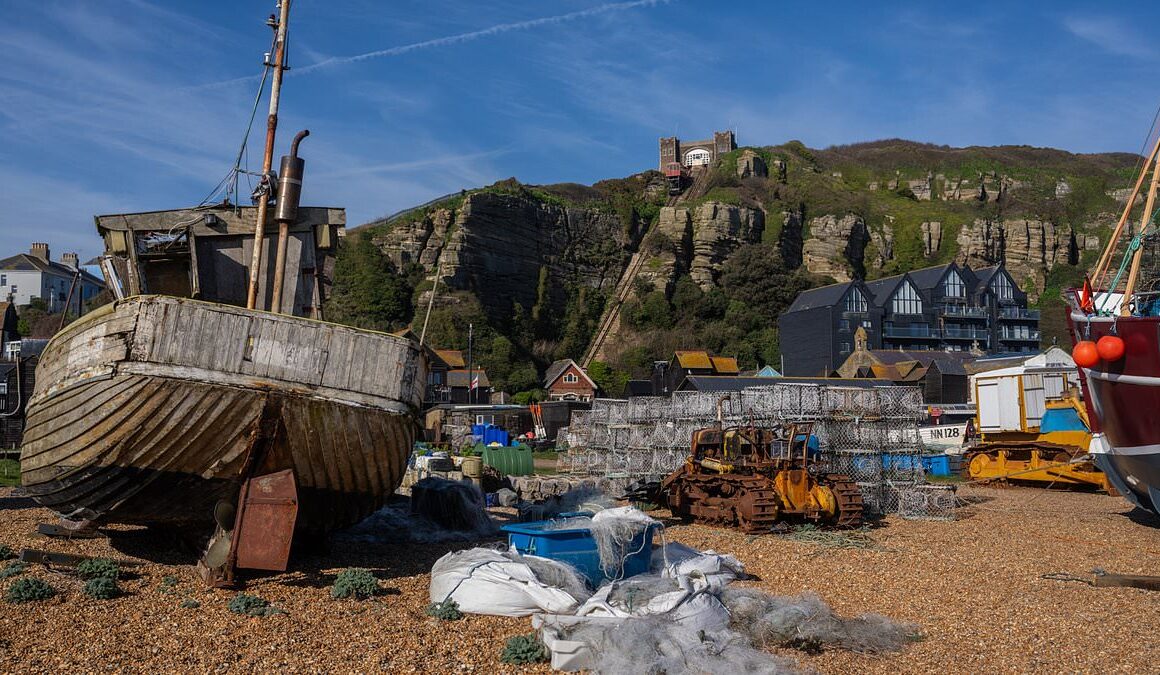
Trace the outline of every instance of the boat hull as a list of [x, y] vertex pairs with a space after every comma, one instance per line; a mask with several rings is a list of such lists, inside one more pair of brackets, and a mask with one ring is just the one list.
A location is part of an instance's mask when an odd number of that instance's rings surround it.
[[1135, 505], [1160, 515], [1160, 424], [1156, 421], [1160, 412], [1160, 317], [1086, 317], [1073, 306], [1068, 318], [1074, 340], [1098, 341], [1102, 336], [1115, 334], [1125, 341], [1125, 355], [1115, 363], [1101, 362], [1091, 368], [1079, 368], [1085, 399], [1094, 431], [1098, 432], [1092, 446], [1093, 458], [1118, 490]]
[[50, 343], [41, 362], [22, 449], [22, 480], [29, 494], [41, 504], [75, 520], [209, 527], [217, 503], [236, 501], [242, 480], [256, 469], [293, 470], [299, 494], [298, 531], [321, 532], [353, 524], [377, 509], [400, 484], [417, 429], [415, 412], [424, 370], [417, 345], [401, 338], [312, 321], [175, 298], [146, 296], [118, 302], [112, 309], [73, 325]]

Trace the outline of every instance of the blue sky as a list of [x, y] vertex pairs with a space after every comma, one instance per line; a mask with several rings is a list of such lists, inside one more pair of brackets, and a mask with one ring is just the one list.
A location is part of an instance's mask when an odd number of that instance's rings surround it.
[[[309, 127], [304, 203], [346, 207], [352, 226], [443, 194], [513, 176], [530, 183], [591, 182], [653, 167], [658, 136], [707, 137], [714, 129], [735, 128], [741, 144], [766, 145], [797, 138], [814, 147], [893, 137], [953, 145], [1029, 144], [1082, 152], [1139, 151], [1159, 99], [1160, 47], [1144, 33], [1160, 19], [1157, 3], [982, 2], [938, 3], [656, 1], [604, 3], [595, 0], [474, 2], [442, 0], [294, 0], [290, 22], [292, 70], [286, 78], [276, 155], [282, 155], [295, 131]], [[271, 32], [262, 24], [274, 3], [241, 0], [163, 3], [159, 0], [0, 0], [0, 245], [0, 255], [23, 251], [34, 239], [90, 257], [100, 251], [92, 215], [196, 205], [226, 173], [239, 146]], [[266, 101], [262, 101], [251, 142], [248, 165], [259, 167]]]

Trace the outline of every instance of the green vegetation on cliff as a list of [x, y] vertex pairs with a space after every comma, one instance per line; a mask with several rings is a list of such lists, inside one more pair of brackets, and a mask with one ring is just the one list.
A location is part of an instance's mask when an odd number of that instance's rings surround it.
[[[621, 312], [621, 324], [609, 362], [594, 363], [590, 373], [609, 393], [618, 394], [627, 378], [646, 376], [654, 360], [668, 358], [675, 349], [698, 348], [737, 358], [744, 369], [779, 363], [776, 320], [801, 290], [828, 281], [827, 276], [860, 276], [870, 279], [955, 260], [981, 267], [1004, 259], [1043, 309], [1042, 332], [1046, 344], [1056, 337], [1066, 344], [1059, 291], [1077, 282], [1106, 237], [1106, 225], [1121, 208], [1115, 193], [1129, 184], [1137, 156], [1125, 154], [1079, 155], [1056, 150], [1021, 146], [951, 148], [894, 139], [814, 150], [794, 140], [779, 146], [743, 148], [722, 156], [699, 197], [681, 204], [692, 209], [709, 202], [764, 211], [765, 225], [759, 243], [731, 244], [726, 259], [714, 268], [712, 285], [698, 284], [679, 260], [689, 257], [691, 244], [651, 231], [666, 200], [663, 178], [655, 171], [595, 183], [528, 186], [510, 179], [353, 230], [341, 250], [328, 318], [382, 330], [421, 325], [434, 262], [391, 262], [382, 243], [395, 233], [443, 213], [442, 245], [456, 237], [465, 201], [477, 192], [501, 196], [516, 208], [569, 213], [568, 218], [614, 217], [613, 236], [582, 238], [552, 259], [522, 267], [522, 301], [495, 298], [487, 283], [440, 289], [428, 331], [429, 344], [465, 350], [469, 323], [474, 327], [474, 360], [487, 369], [494, 386], [530, 399], [540, 395], [542, 372], [553, 359], [580, 358], [592, 339], [620, 272], [638, 247], [647, 257], [643, 275], [655, 280], [666, 268], [674, 271], [658, 283], [639, 278]], [[755, 152], [770, 169], [769, 176], [738, 176], [738, 161], [745, 151]], [[505, 227], [504, 214], [491, 212], [488, 228]], [[576, 270], [606, 270], [598, 282]], [[846, 235], [831, 235], [838, 222]]]

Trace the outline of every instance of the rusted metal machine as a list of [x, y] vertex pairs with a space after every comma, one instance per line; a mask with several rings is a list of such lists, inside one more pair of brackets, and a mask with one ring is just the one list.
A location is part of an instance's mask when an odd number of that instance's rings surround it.
[[788, 520], [810, 521], [841, 527], [857, 527], [863, 523], [863, 502], [858, 486], [845, 475], [825, 473], [811, 452], [812, 423], [764, 428], [750, 426], [723, 428], [719, 425], [693, 432], [690, 456], [684, 465], [660, 482], [660, 496], [676, 516], [709, 524], [738, 527], [747, 533], [767, 532], [778, 522]]

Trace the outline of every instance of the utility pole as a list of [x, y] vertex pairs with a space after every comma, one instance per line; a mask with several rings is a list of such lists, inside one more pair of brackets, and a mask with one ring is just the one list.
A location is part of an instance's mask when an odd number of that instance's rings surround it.
[[472, 350], [473, 344], [473, 324], [469, 323], [468, 357], [468, 403], [474, 403], [474, 390], [472, 386], [473, 380], [473, 354]]
[[[280, 14], [276, 28], [276, 40], [273, 63], [268, 65], [274, 69], [271, 89], [265, 146], [262, 169], [262, 180], [268, 182], [268, 177], [271, 170], [278, 116], [278, 109], [284, 68], [287, 28], [291, 0], [280, 0], [279, 6]], [[256, 309], [259, 281], [261, 272], [266, 221], [270, 196], [265, 192], [260, 197], [257, 207], [256, 223], [247, 299], [247, 309]], [[269, 183], [268, 188], [272, 192], [276, 186]]]

